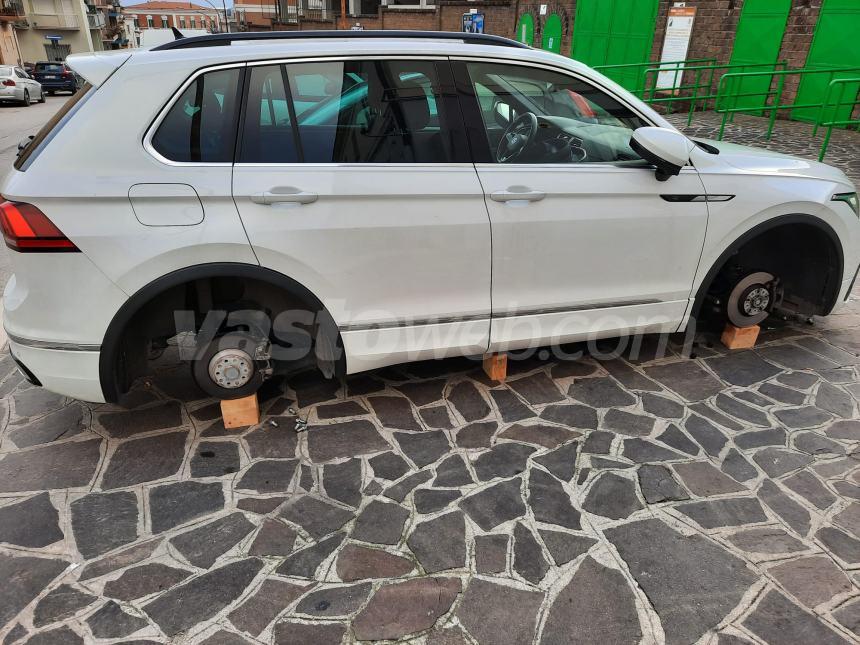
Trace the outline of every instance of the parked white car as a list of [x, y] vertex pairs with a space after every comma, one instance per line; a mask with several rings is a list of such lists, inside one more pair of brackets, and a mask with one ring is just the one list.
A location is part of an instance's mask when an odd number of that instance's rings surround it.
[[748, 327], [775, 310], [823, 316], [848, 297], [860, 260], [857, 190], [841, 171], [819, 163], [723, 143], [694, 142], [617, 84], [573, 60], [496, 37], [464, 34], [365, 31], [220, 34], [177, 41], [146, 51], [75, 55], [67, 62], [88, 84], [24, 150], [2, 185], [2, 222], [15, 273], [4, 291], [4, 321], [14, 358], [31, 380], [59, 393], [91, 401], [117, 401], [172, 337], [180, 338], [203, 390], [222, 399], [247, 395], [273, 374], [314, 363], [328, 376], [434, 357], [473, 355], [638, 332], [675, 332], [707, 314]]
[[35, 101], [43, 104], [46, 100], [45, 94], [40, 83], [35, 80], [22, 68], [9, 65], [0, 65], [0, 102], [13, 102], [26, 107]]

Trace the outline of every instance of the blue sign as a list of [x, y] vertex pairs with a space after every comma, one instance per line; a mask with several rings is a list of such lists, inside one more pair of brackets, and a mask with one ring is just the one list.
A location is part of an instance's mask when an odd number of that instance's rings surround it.
[[56, 41], [62, 40], [62, 36], [58, 35], [47, 35], [46, 34], [45, 39], [51, 40], [53, 42], [58, 42]]
[[462, 31], [466, 33], [484, 33], [484, 13], [465, 13], [462, 17]]

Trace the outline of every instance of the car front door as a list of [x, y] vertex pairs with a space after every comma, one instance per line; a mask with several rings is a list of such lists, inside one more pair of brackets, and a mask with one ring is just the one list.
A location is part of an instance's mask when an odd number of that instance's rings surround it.
[[707, 211], [702, 183], [695, 169], [689, 166], [667, 182], [656, 181], [654, 171], [628, 146], [632, 129], [649, 124], [618, 98], [569, 72], [531, 65], [458, 60], [453, 64], [459, 87], [465, 88], [463, 108], [491, 220], [493, 240], [492, 329], [491, 352], [640, 331], [674, 331], [684, 316], [706, 229]]
[[479, 181], [468, 152], [448, 61], [441, 59], [365, 59], [249, 64], [245, 113], [233, 176], [233, 195], [259, 263], [301, 283], [323, 303], [339, 327], [348, 358], [349, 373], [410, 360], [485, 351], [489, 341], [490, 299], [490, 226]]

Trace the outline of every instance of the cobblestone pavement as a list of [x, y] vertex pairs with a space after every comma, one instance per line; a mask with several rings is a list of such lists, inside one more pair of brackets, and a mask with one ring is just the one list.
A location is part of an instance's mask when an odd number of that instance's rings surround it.
[[[506, 384], [489, 383], [475, 362], [463, 359], [405, 365], [351, 378], [345, 386], [306, 375], [267, 389], [261, 425], [227, 431], [219, 419], [219, 407], [189, 386], [185, 370], [171, 371], [133, 391], [133, 409], [80, 404], [23, 384], [7, 356], [0, 364], [0, 637], [7, 643], [153, 642], [322, 644], [387, 639], [434, 645], [543, 643], [846, 643], [860, 638], [860, 304], [853, 302], [829, 318], [780, 324], [764, 331], [755, 350], [727, 352], [706, 336], [684, 353], [674, 339], [661, 359], [654, 336], [628, 343], [622, 358], [513, 361]], [[297, 434], [295, 409], [309, 428]]]

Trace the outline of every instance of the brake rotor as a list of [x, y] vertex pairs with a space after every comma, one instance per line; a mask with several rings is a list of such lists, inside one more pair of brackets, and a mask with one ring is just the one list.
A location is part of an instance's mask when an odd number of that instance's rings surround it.
[[774, 303], [774, 296], [773, 285], [775, 278], [772, 274], [765, 272], [755, 272], [743, 278], [734, 286], [727, 300], [727, 314], [730, 322], [737, 327], [748, 327], [758, 324], [768, 317]]

